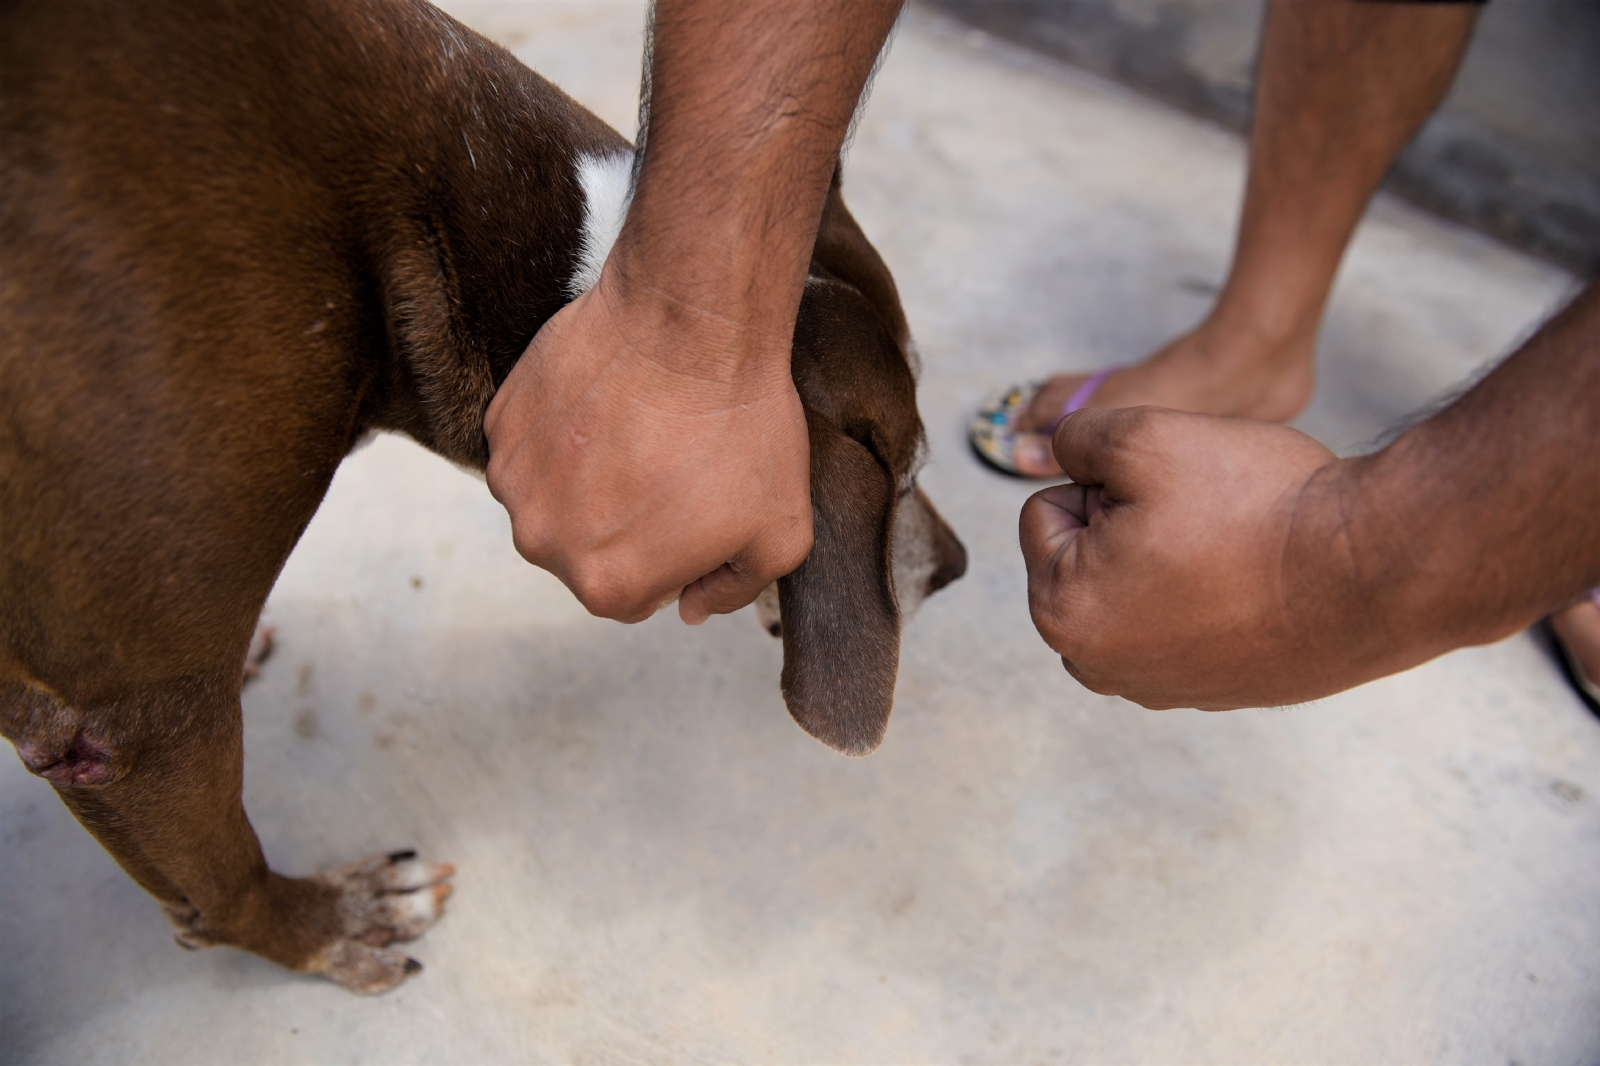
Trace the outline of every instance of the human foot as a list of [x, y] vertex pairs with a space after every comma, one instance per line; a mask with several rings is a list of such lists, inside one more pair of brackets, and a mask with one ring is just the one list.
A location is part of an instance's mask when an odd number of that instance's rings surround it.
[[[1012, 460], [1019, 473], [1031, 477], [1058, 476], [1061, 472], [1054, 459], [1047, 434], [1074, 399], [1079, 407], [1120, 407], [1150, 405], [1194, 412], [1284, 422], [1296, 416], [1309, 400], [1313, 383], [1314, 326], [1281, 339], [1238, 329], [1228, 330], [1208, 322], [1177, 338], [1137, 365], [1112, 369], [1096, 384], [1088, 374], [1055, 376], [1043, 383], [1011, 423], [1018, 435], [1012, 446]], [[1090, 395], [1079, 395], [1092, 384]]]
[[[1114, 407], [1150, 405], [1207, 414], [1244, 417], [1280, 422], [1294, 418], [1309, 399], [1313, 382], [1313, 330], [1280, 339], [1211, 325], [1209, 321], [1165, 345], [1141, 363], [1116, 369], [1098, 388], [1085, 406]], [[1044, 385], [1016, 426], [1023, 431], [1045, 428], [1060, 415], [1063, 406], [1090, 375], [1055, 376]]]
[[1035, 433], [1018, 431], [1015, 425], [1031, 404], [1034, 396], [1045, 383], [1036, 381], [1013, 386], [992, 394], [969, 422], [969, 440], [979, 460], [1000, 472], [1022, 477], [1053, 476], [1059, 472], [1049, 455], [1050, 433], [1061, 418], [1085, 406], [1099, 386], [1116, 368], [1106, 368], [1086, 378], [1070, 396], [1055, 419]]

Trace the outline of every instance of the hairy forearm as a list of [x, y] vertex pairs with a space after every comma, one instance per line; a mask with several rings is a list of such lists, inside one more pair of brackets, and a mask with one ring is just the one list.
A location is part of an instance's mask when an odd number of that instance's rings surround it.
[[[730, 335], [720, 360], [736, 362], [745, 352], [780, 350], [785, 353], [832, 170], [857, 101], [900, 6], [900, 0], [658, 0], [655, 8], [648, 119], [641, 170], [632, 208], [607, 271], [629, 291], [651, 291], [704, 329]], [[686, 359], [718, 362], [711, 353], [686, 353]]]
[[525, 558], [556, 573], [593, 613], [628, 621], [643, 619], [674, 595], [686, 623], [738, 609], [803, 562], [812, 546], [807, 418], [788, 368], [795, 320], [834, 162], [863, 87], [897, 12], [900, 0], [661, 0], [655, 10], [648, 121], [641, 133], [640, 172], [627, 218], [595, 285], [543, 324], [489, 406], [483, 422], [490, 449], [487, 483], [511, 516], [514, 543]]
[[1600, 580], [1600, 286], [1592, 285], [1505, 362], [1447, 409], [1412, 428], [1380, 453], [1343, 464], [1346, 548], [1361, 596], [1383, 616], [1377, 628], [1389, 642], [1411, 648], [1408, 658], [1418, 662], [1452, 648], [1496, 640], [1563, 606]]

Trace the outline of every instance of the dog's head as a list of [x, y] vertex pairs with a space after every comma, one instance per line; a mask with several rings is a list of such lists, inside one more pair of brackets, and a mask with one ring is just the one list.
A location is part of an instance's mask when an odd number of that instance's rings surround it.
[[[880, 745], [892, 707], [902, 622], [933, 592], [964, 574], [966, 550], [915, 483], [926, 445], [915, 401], [916, 357], [891, 273], [843, 204], [836, 170], [824, 211], [797, 319], [791, 373], [808, 418], [814, 547], [802, 566], [764, 591], [756, 604], [760, 624], [784, 641], [783, 693], [792, 716], [810, 735], [846, 755], [866, 755]], [[568, 288], [573, 297], [593, 284], [626, 215], [632, 155], [616, 153], [584, 156], [576, 166], [585, 204], [581, 251]]]
[[[915, 401], [914, 353], [896, 289], [888, 270], [843, 204], [836, 171], [821, 222], [796, 327], [791, 372], [808, 419], [815, 541], [808, 559], [757, 603], [763, 624], [784, 640], [783, 692], [793, 717], [807, 732], [836, 750], [862, 756], [881, 743], [892, 707], [902, 621], [927, 595], [963, 574], [967, 559], [959, 541], [917, 488], [914, 478], [926, 447]], [[417, 393], [421, 401], [382, 424], [408, 433], [458, 463], [480, 470], [488, 460], [481, 425], [483, 411], [528, 342], [528, 329], [593, 285], [628, 212], [634, 156], [621, 137], [516, 62], [483, 41], [478, 56], [504, 85], [522, 85], [527, 107], [434, 107], [419, 152], [444, 144], [431, 185], [450, 194], [427, 196], [413, 214], [431, 222], [405, 231], [386, 276], [395, 326], [412, 384], [395, 394]], [[507, 196], [491, 168], [479, 168], [454, 120], [505, 119], [505, 129], [473, 126], [486, 158], [518, 159], [516, 171], [548, 194], [540, 197]], [[542, 259], [503, 237], [508, 233], [549, 233]], [[506, 116], [543, 125], [524, 130]], [[515, 218], [541, 204], [538, 219]]]
[[783, 692], [790, 713], [804, 730], [836, 751], [859, 756], [873, 752], [884, 736], [893, 701], [902, 623], [927, 596], [965, 573], [967, 553], [915, 483], [925, 449], [924, 433], [915, 402], [915, 355], [892, 277], [843, 204], [837, 172], [830, 191], [796, 325], [791, 371], [808, 420], [815, 542], [807, 560], [758, 601], [758, 618], [784, 642]]

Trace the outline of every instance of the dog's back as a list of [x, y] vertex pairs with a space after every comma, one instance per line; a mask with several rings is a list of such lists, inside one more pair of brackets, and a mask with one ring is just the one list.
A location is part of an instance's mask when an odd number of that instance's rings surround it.
[[[265, 591], [352, 440], [369, 428], [400, 428], [457, 461], [482, 466], [481, 410], [536, 326], [564, 303], [584, 210], [571, 159], [578, 153], [625, 149], [616, 134], [516, 62], [420, 3], [216, 3], [42, 0], [0, 8], [0, 464], [0, 649], [51, 677], [109, 656], [151, 681], [204, 666], [166, 660], [195, 624], [239, 634], [254, 624], [246, 603]], [[195, 617], [207, 590], [163, 583], [196, 541], [215, 546], [225, 617]], [[92, 572], [55, 565], [65, 557], [96, 560]], [[232, 570], [244, 556], [260, 568], [247, 576]], [[88, 541], [61, 552], [63, 531]]]

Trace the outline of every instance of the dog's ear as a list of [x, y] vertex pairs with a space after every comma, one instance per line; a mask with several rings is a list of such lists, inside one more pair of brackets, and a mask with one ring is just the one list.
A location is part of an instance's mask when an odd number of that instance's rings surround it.
[[915, 381], [889, 325], [861, 289], [836, 277], [815, 273], [806, 288], [796, 326], [791, 370], [808, 419], [814, 547], [803, 565], [778, 582], [784, 657], [782, 688], [790, 713], [808, 734], [848, 755], [867, 755], [881, 743], [891, 711], [898, 665], [900, 617], [892, 575], [892, 534], [901, 481], [908, 480], [921, 433], [914, 402]]
[[900, 621], [892, 582], [889, 552], [896, 494], [893, 476], [865, 444], [844, 433], [808, 405], [814, 538], [813, 550], [799, 568], [778, 582], [784, 655], [782, 690], [790, 713], [805, 732], [835, 750], [854, 757], [871, 753], [883, 739], [892, 707], [898, 664]]
[[873, 307], [904, 355], [911, 357], [909, 329], [893, 277], [887, 266], [849, 211], [842, 198], [842, 167], [835, 168], [813, 252], [813, 270], [820, 270], [856, 288]]

